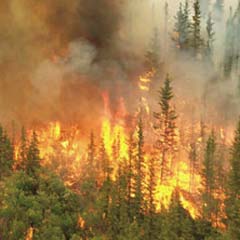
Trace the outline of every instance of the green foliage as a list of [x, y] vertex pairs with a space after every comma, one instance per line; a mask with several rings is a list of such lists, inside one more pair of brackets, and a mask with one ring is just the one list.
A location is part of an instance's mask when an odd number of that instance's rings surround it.
[[40, 167], [40, 159], [38, 145], [38, 141], [37, 136], [35, 131], [34, 130], [30, 144], [28, 148], [27, 156], [26, 167], [26, 171], [28, 174], [35, 175], [38, 170]]
[[188, 0], [185, 1], [185, 5], [183, 8], [182, 3], [180, 3], [178, 13], [177, 11], [177, 16], [175, 17], [176, 21], [175, 25], [175, 29], [174, 29], [177, 34], [176, 39], [177, 43], [177, 47], [178, 47], [181, 49], [188, 49], [189, 47], [190, 29], [191, 23], [190, 25], [189, 16], [189, 7]]
[[211, 221], [212, 217], [215, 213], [215, 208], [216, 202], [213, 196], [214, 190], [216, 189], [215, 184], [215, 170], [214, 168], [215, 164], [216, 146], [214, 133], [213, 132], [209, 138], [208, 138], [206, 146], [204, 161], [203, 163], [202, 178], [204, 190], [202, 195], [203, 205], [203, 218], [206, 220]]
[[173, 106], [171, 102], [174, 96], [169, 76], [168, 74], [164, 82], [164, 83], [159, 92], [159, 101], [158, 103], [160, 107], [160, 111], [153, 114], [156, 120], [155, 127], [157, 135], [156, 147], [162, 155], [161, 164], [161, 177], [160, 175], [161, 182], [165, 181], [170, 173], [170, 167], [168, 167], [172, 164], [168, 162], [167, 154], [173, 154], [176, 148], [176, 143], [175, 139], [176, 133], [175, 134], [176, 128], [176, 123], [177, 115]]
[[197, 57], [202, 54], [203, 40], [201, 36], [201, 13], [200, 4], [199, 0], [195, 0], [193, 10], [194, 8], [193, 22], [191, 28], [192, 28], [191, 35], [191, 45], [193, 52], [194, 56]]
[[229, 176], [227, 195], [226, 205], [227, 207], [227, 222], [229, 235], [233, 239], [239, 239], [240, 237], [240, 231], [239, 227], [240, 223], [240, 173], [240, 121], [239, 121], [235, 134], [231, 155], [231, 166]]
[[137, 145], [137, 149], [135, 167], [135, 184], [134, 188], [135, 200], [134, 199], [135, 215], [136, 213], [138, 223], [142, 222], [142, 217], [144, 209], [143, 210], [144, 196], [143, 194], [144, 190], [144, 164], [144, 154], [143, 150], [144, 144], [143, 127], [143, 123], [141, 117], [140, 118], [138, 124], [138, 130], [137, 135], [138, 133]]
[[78, 197], [64, 186], [59, 178], [46, 172], [41, 172], [38, 179], [21, 171], [19, 171], [8, 178], [8, 179], [2, 187], [1, 191], [2, 207], [0, 211], [0, 219], [1, 223], [0, 230], [0, 235], [5, 239], [15, 240], [24, 239], [30, 226], [34, 228], [34, 239], [49, 239], [53, 240], [58, 239], [68, 239], [74, 234], [81, 233], [77, 225], [78, 220], [79, 206]]
[[227, 21], [226, 28], [226, 29], [225, 50], [223, 66], [224, 72], [225, 77], [230, 77], [232, 73], [234, 62], [234, 45], [235, 39], [234, 30], [234, 26], [232, 12], [231, 10], [229, 18]]
[[0, 180], [5, 177], [11, 174], [12, 169], [14, 160], [14, 150], [11, 142], [7, 134], [1, 126], [0, 127], [0, 171]]
[[179, 240], [179, 239], [186, 240], [194, 240], [194, 222], [190, 215], [189, 214], [183, 207], [180, 200], [178, 191], [177, 188], [173, 194], [166, 221], [166, 235], [164, 239]]

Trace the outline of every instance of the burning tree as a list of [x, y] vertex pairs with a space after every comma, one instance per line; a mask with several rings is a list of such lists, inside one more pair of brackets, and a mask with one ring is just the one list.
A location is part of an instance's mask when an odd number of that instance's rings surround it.
[[172, 105], [171, 101], [174, 97], [169, 76], [167, 75], [164, 85], [159, 92], [159, 101], [158, 103], [160, 107], [160, 111], [154, 113], [154, 115], [156, 122], [155, 126], [154, 126], [156, 134], [157, 139], [156, 143], [156, 147], [159, 151], [160, 169], [161, 173], [160, 178], [161, 183], [164, 183], [171, 174], [171, 168], [173, 165], [173, 159], [174, 153], [176, 149], [176, 123], [177, 115], [173, 106]]

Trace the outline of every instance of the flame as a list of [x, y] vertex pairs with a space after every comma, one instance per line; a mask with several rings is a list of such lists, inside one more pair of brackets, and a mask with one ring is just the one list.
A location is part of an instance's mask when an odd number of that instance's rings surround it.
[[[182, 203], [184, 208], [188, 210], [192, 217], [195, 218], [199, 216], [200, 214], [199, 210], [196, 204], [195, 203], [196, 199], [194, 199], [194, 196], [196, 196], [198, 188], [195, 188], [193, 192], [190, 191], [190, 184], [191, 178], [190, 167], [186, 162], [182, 161], [180, 161], [171, 174], [171, 176], [163, 185], [159, 180], [156, 193], [156, 199], [158, 199], [157, 205], [157, 209], [161, 211], [161, 207], [168, 208], [171, 201], [172, 196], [176, 188], [179, 189], [180, 199]], [[201, 179], [200, 175], [196, 174], [195, 179], [195, 185], [199, 187], [201, 183]]]
[[32, 240], [33, 238], [33, 234], [34, 230], [33, 227], [30, 227], [27, 232], [27, 234], [25, 240]]
[[[166, 182], [161, 183], [159, 178], [156, 184], [155, 201], [158, 212], [163, 208], [168, 208], [173, 194], [176, 188], [179, 189], [179, 196], [184, 208], [187, 209], [194, 219], [201, 215], [199, 190], [202, 184], [201, 177], [197, 170], [192, 168], [189, 158], [190, 145], [193, 140], [196, 144], [197, 149], [202, 149], [205, 142], [205, 137], [200, 134], [200, 123], [190, 123], [184, 122], [186, 132], [182, 133], [177, 129], [175, 139], [178, 144], [178, 149], [174, 149], [174, 156], [169, 156], [169, 163], [174, 162], [170, 167], [171, 172]], [[81, 164], [86, 157], [86, 151], [89, 140], [83, 136], [82, 127], [77, 124], [69, 126], [57, 121], [35, 129], [39, 140], [40, 157], [43, 161], [43, 165], [50, 165], [54, 157], [59, 161], [55, 170], [61, 172], [60, 167], [66, 167], [69, 173], [68, 179], [64, 179], [66, 185], [72, 186], [75, 177], [81, 174]], [[137, 140], [137, 127], [130, 130], [126, 123], [126, 119], [128, 115], [125, 105], [124, 98], [120, 97], [115, 111], [112, 111], [109, 96], [107, 92], [103, 92], [102, 95], [104, 109], [101, 121], [101, 127], [98, 132], [113, 168], [113, 180], [116, 179], [116, 170], [118, 166], [118, 161], [128, 160], [129, 156], [129, 147], [128, 142], [129, 130], [134, 131], [134, 140]], [[146, 176], [148, 169], [148, 161], [152, 156], [151, 147], [153, 143], [153, 132], [151, 118], [151, 109], [148, 100], [148, 95], [155, 72], [154, 69], [139, 77], [138, 86], [140, 91], [141, 107], [145, 109], [143, 116], [144, 128], [146, 129], [145, 138], [145, 145], [144, 150], [145, 154]], [[224, 143], [229, 144], [232, 140], [235, 129], [227, 129], [217, 126], [215, 132]], [[221, 199], [221, 216], [224, 216], [224, 198], [223, 191], [219, 191], [215, 193], [216, 199]], [[118, 147], [118, 159], [114, 156], [114, 152], [113, 148], [114, 144]], [[79, 217], [79, 226], [83, 229], [85, 223], [83, 218]], [[20, 144], [17, 144], [15, 150], [17, 159], [19, 156], [19, 149]], [[219, 219], [215, 219], [216, 226], [222, 227], [221, 223]], [[210, 128], [204, 126], [206, 133], [211, 133]], [[33, 229], [29, 229], [28, 236], [33, 235]], [[26, 132], [29, 140], [32, 132], [32, 131]], [[157, 167], [156, 175], [158, 176], [159, 171]], [[60, 161], [65, 158], [65, 162]], [[149, 179], [145, 179], [146, 184]]]
[[81, 229], [84, 229], [85, 225], [85, 221], [80, 215], [78, 218], [78, 224]]
[[[109, 108], [109, 98], [105, 93], [104, 96], [105, 115], [102, 122], [102, 127], [101, 134], [105, 148], [109, 158], [113, 160], [113, 147], [114, 143], [118, 143], [119, 147], [119, 158], [122, 159], [127, 159], [128, 157], [127, 132], [126, 134], [126, 131], [124, 125], [124, 119], [126, 115], [126, 111], [125, 107], [124, 100], [122, 97], [119, 102], [119, 107], [117, 112], [115, 116], [113, 116], [109, 113], [111, 112]], [[115, 123], [111, 123], [110, 118], [116, 118]]]
[[152, 81], [151, 79], [152, 79], [155, 73], [155, 71], [153, 68], [152, 70], [139, 77], [139, 81], [138, 85], [140, 90], [148, 92], [150, 89], [150, 85]]

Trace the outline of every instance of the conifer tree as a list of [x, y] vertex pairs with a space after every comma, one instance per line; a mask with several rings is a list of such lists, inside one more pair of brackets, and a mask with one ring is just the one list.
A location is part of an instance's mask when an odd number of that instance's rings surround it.
[[227, 21], [226, 28], [225, 47], [223, 66], [224, 70], [224, 76], [228, 78], [229, 77], [231, 76], [233, 68], [234, 62], [234, 37], [234, 21], [232, 13], [232, 10], [230, 10], [230, 15]]
[[160, 152], [160, 167], [161, 171], [160, 178], [162, 184], [170, 174], [170, 168], [173, 162], [169, 162], [169, 156], [172, 157], [174, 152], [176, 149], [176, 120], [177, 116], [174, 108], [173, 107], [171, 102], [174, 96], [173, 93], [170, 79], [168, 74], [167, 76], [164, 85], [159, 92], [159, 101], [158, 103], [160, 107], [160, 111], [155, 113], [154, 112], [154, 116], [156, 121], [155, 128], [157, 136], [156, 147]]
[[87, 163], [85, 167], [86, 167], [86, 173], [85, 177], [90, 176], [92, 178], [96, 178], [96, 152], [95, 137], [93, 132], [91, 132], [90, 137], [90, 141], [88, 146], [88, 150]]
[[151, 40], [149, 48], [146, 53], [145, 57], [145, 61], [146, 67], [148, 71], [153, 71], [157, 73], [159, 71], [160, 65], [160, 39], [159, 32], [158, 28], [154, 28], [153, 32], [153, 36]]
[[156, 163], [155, 158], [153, 155], [149, 160], [149, 168], [148, 179], [147, 190], [148, 208], [148, 215], [147, 222], [148, 220], [147, 229], [148, 240], [152, 240], [156, 239], [156, 233], [155, 218], [156, 208], [155, 201], [156, 183]]
[[240, 239], [240, 228], [239, 230], [240, 222], [240, 169], [240, 122], [239, 120], [238, 125], [235, 134], [235, 136], [231, 152], [231, 157], [230, 168], [228, 184], [226, 205], [227, 219], [228, 230], [230, 237], [230, 239]]
[[0, 175], [0, 180], [4, 177], [9, 175], [11, 173], [14, 161], [14, 152], [12, 144], [6, 133], [2, 127], [1, 125], [0, 127], [0, 170], [1, 168]]
[[111, 178], [111, 170], [109, 158], [107, 154], [103, 140], [101, 140], [100, 147], [99, 161], [100, 161], [101, 174], [102, 182], [103, 182]]
[[189, 158], [190, 162], [190, 177], [191, 175], [189, 185], [190, 192], [194, 189], [195, 185], [195, 172], [197, 168], [197, 152], [196, 145], [195, 143], [191, 143], [190, 146]]
[[133, 216], [132, 211], [132, 199], [133, 189], [134, 171], [134, 154], [135, 144], [133, 138], [133, 133], [130, 133], [129, 140], [128, 160], [127, 167], [127, 198], [128, 212], [128, 216], [131, 221]]
[[184, 15], [183, 11], [182, 4], [180, 1], [179, 8], [179, 9], [175, 18], [176, 19], [175, 28], [176, 29], [174, 29], [178, 36], [176, 37], [177, 43], [177, 48], [181, 48], [180, 49], [182, 48], [183, 35], [182, 37], [183, 31], [182, 32], [183, 24]]
[[210, 137], [208, 139], [206, 145], [205, 155], [203, 165], [202, 175], [203, 183], [203, 192], [202, 196], [203, 202], [203, 219], [207, 221], [211, 221], [213, 214], [214, 216], [215, 205], [216, 203], [213, 195], [215, 188], [215, 170], [214, 168], [215, 162], [216, 146], [215, 137], [213, 133], [212, 133]]
[[229, 150], [225, 143], [221, 143], [218, 148], [217, 150], [215, 164], [215, 204], [215, 210], [214, 212], [216, 213], [214, 225], [218, 227], [221, 227], [224, 222], [225, 213], [225, 209], [223, 208], [224, 204], [224, 200], [222, 196], [226, 193], [227, 174], [226, 171], [225, 166], [228, 159], [227, 159], [226, 155], [228, 155]]
[[102, 186], [100, 190], [100, 205], [101, 207], [99, 209], [101, 213], [100, 215], [102, 219], [103, 223], [103, 227], [105, 230], [106, 231], [107, 230], [109, 213], [110, 208], [111, 188], [111, 176], [112, 170], [110, 164], [109, 158], [107, 155], [104, 144], [103, 140], [101, 140], [100, 149], [100, 156], [99, 156], [101, 164], [101, 170]]
[[90, 211], [90, 209], [92, 209], [96, 208], [96, 202], [98, 191], [99, 191], [97, 181], [97, 171], [101, 172], [100, 171], [97, 167], [96, 162], [96, 149], [95, 140], [93, 132], [91, 132], [88, 147], [88, 153], [86, 161], [84, 165], [83, 164], [82, 174], [81, 191], [84, 196], [84, 198], [82, 201], [85, 207], [86, 211]]
[[38, 141], [36, 132], [34, 130], [30, 144], [28, 149], [27, 156], [26, 170], [28, 174], [35, 174], [40, 167], [40, 153], [38, 147]]
[[168, 212], [167, 217], [166, 236], [167, 237], [163, 239], [179, 240], [180, 239], [194, 240], [194, 222], [190, 215], [189, 214], [183, 207], [180, 198], [179, 189], [175, 189], [175, 190], [172, 195], [171, 201]]
[[135, 206], [135, 211], [138, 223], [141, 223], [144, 209], [144, 160], [144, 149], [143, 151], [144, 144], [143, 125], [142, 119], [140, 115], [140, 117], [138, 123], [137, 140], [135, 164], [135, 188], [134, 186], [135, 200], [134, 202]]
[[22, 169], [26, 169], [27, 159], [27, 150], [28, 152], [27, 139], [26, 132], [24, 127], [22, 127], [21, 134], [21, 140], [19, 152], [19, 156], [17, 166], [17, 168]]
[[189, 47], [189, 39], [190, 27], [191, 25], [189, 19], [189, 7], [188, 0], [186, 0], [185, 3], [184, 8], [181, 2], [179, 5], [179, 9], [175, 18], [176, 20], [175, 27], [175, 31], [177, 34], [176, 39], [175, 39], [177, 42], [177, 47], [181, 49], [188, 49]]
[[188, 0], [186, 0], [185, 3], [183, 13], [183, 36], [184, 42], [183, 47], [186, 49], [190, 48], [189, 47], [189, 43], [190, 33], [191, 23], [189, 17], [189, 4]]
[[192, 30], [191, 43], [193, 51], [194, 56], [197, 57], [201, 56], [201, 52], [203, 45], [203, 41], [201, 35], [201, 15], [200, 4], [199, 0], [195, 0], [194, 5], [194, 13], [193, 17]]
[[240, 35], [240, 2], [239, 0], [238, 5], [233, 17], [233, 27], [234, 25], [233, 34], [233, 53], [233, 70], [238, 74], [239, 74], [240, 60], [239, 58], [240, 54], [240, 45], [239, 41]]
[[168, 27], [169, 21], [169, 6], [167, 1], [165, 1], [164, 14], [164, 45], [163, 43], [164, 47], [164, 57], [166, 58], [168, 50], [168, 37], [169, 25]]
[[211, 14], [210, 13], [207, 21], [207, 28], [206, 26], [207, 33], [206, 50], [206, 54], [208, 59], [211, 61], [212, 61], [213, 49], [214, 37], [215, 33], [213, 29], [214, 24], [212, 20]]
[[115, 199], [112, 204], [115, 209], [115, 215], [113, 223], [116, 222], [115, 233], [117, 232], [119, 234], [124, 236], [125, 230], [130, 222], [128, 208], [127, 196], [128, 190], [127, 180], [128, 180], [126, 159], [120, 159], [119, 153], [118, 152], [118, 157], [113, 159], [118, 162], [118, 172], [116, 182], [115, 193], [113, 197], [113, 199]]

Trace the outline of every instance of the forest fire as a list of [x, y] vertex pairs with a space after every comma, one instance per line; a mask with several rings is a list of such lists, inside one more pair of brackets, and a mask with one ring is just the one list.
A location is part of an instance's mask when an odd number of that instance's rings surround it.
[[[124, 97], [119, 97], [117, 109], [113, 115], [108, 91], [102, 91], [102, 103], [104, 110], [101, 119], [101, 128], [92, 130], [98, 136], [94, 142], [100, 146], [93, 152], [97, 155], [93, 157], [95, 161], [101, 161], [101, 151], [105, 151], [106, 157], [109, 161], [110, 175], [111, 179], [115, 181], [118, 177], [119, 169], [133, 167], [138, 156], [140, 147], [143, 155], [141, 170], [143, 175], [142, 189], [144, 196], [144, 201], [148, 202], [148, 185], [152, 184], [149, 179], [149, 174], [151, 166], [151, 159], [155, 158], [155, 166], [156, 170], [154, 189], [154, 200], [156, 210], [160, 212], [168, 208], [171, 203], [174, 192], [178, 191], [180, 201], [183, 206], [190, 214], [194, 219], [199, 218], [202, 214], [200, 192], [204, 187], [200, 165], [202, 160], [196, 155], [205, 149], [206, 137], [211, 131], [208, 127], [200, 122], [193, 127], [188, 119], [183, 129], [179, 129], [174, 125], [170, 126], [168, 121], [174, 121], [178, 122], [177, 118], [174, 114], [175, 109], [169, 103], [164, 101], [160, 103], [161, 108], [166, 103], [167, 116], [164, 116], [164, 111], [160, 114], [156, 114], [148, 101], [156, 71], [153, 69], [141, 75], [138, 78], [139, 97], [140, 101], [139, 106], [134, 113], [128, 113], [125, 104]], [[42, 165], [52, 168], [57, 173], [61, 175], [61, 173], [66, 185], [77, 191], [79, 189], [74, 189], [77, 181], [81, 178], [89, 153], [89, 139], [82, 135], [82, 129], [88, 126], [80, 126], [77, 122], [73, 125], [64, 125], [59, 120], [34, 129], [37, 135], [41, 161]], [[233, 139], [226, 136], [225, 129], [214, 127], [215, 136], [227, 147]], [[221, 203], [222, 215], [224, 211], [224, 194], [219, 188], [215, 196]], [[15, 146], [15, 158], [20, 160], [21, 150], [21, 141]], [[30, 140], [33, 130], [26, 130], [26, 139]], [[144, 137], [142, 144], [138, 147], [140, 134], [141, 130]], [[127, 125], [127, 118], [132, 114], [131, 123]], [[159, 123], [165, 131], [158, 133]], [[220, 220], [216, 220], [216, 226], [223, 226]], [[166, 85], [166, 91], [171, 91], [170, 86]], [[195, 138], [196, 144], [192, 145], [193, 137]], [[129, 183], [134, 185], [135, 178]], [[172, 98], [171, 92], [167, 101]], [[129, 193], [134, 197], [136, 192]], [[102, 163], [96, 162], [95, 167]], [[141, 127], [139, 124], [139, 119], [141, 120]], [[183, 135], [180, 131], [186, 131]], [[164, 89], [162, 88], [162, 94], [164, 94]], [[160, 140], [155, 142], [159, 136]], [[231, 131], [227, 131], [229, 136]], [[212, 220], [216, 217], [212, 215]], [[138, 170], [131, 169], [133, 172]], [[166, 117], [170, 119], [163, 119]]]
[[[135, 149], [129, 154], [131, 141], [133, 141], [135, 146], [137, 145], [139, 128], [137, 118], [141, 117], [144, 124], [148, 131], [148, 136], [143, 148], [144, 155], [143, 164], [144, 183], [146, 188], [144, 191], [146, 201], [148, 200], [147, 192], [149, 164], [149, 160], [154, 157], [156, 158], [156, 150], [153, 150], [155, 135], [154, 122], [149, 122], [149, 117], [152, 111], [147, 100], [147, 96], [145, 92], [150, 90], [151, 79], [154, 75], [154, 72], [148, 72], [145, 77], [140, 76], [139, 81], [139, 86], [141, 98], [140, 107], [134, 115], [132, 127], [126, 126], [126, 118], [128, 114], [125, 107], [123, 97], [119, 101], [119, 108], [114, 116], [111, 112], [108, 93], [104, 92], [102, 95], [104, 110], [101, 127], [99, 134], [99, 143], [105, 149], [107, 158], [109, 159], [111, 167], [111, 179], [117, 180], [118, 169], [120, 165], [130, 161], [130, 158], [136, 158], [137, 153]], [[202, 215], [200, 205], [201, 202], [199, 192], [202, 188], [201, 172], [192, 165], [201, 163], [191, 163], [191, 151], [198, 151], [191, 148], [190, 136], [184, 136], [185, 142], [176, 130], [177, 135], [174, 136], [174, 143], [170, 138], [170, 143], [175, 145], [173, 155], [170, 154], [167, 161], [171, 170], [165, 181], [161, 180], [160, 176], [156, 175], [156, 183], [154, 197], [157, 211], [168, 208], [171, 203], [173, 193], [177, 190], [184, 208], [188, 211], [194, 219]], [[87, 149], [89, 140], [81, 136], [81, 128], [78, 124], [71, 126], [65, 126], [58, 122], [51, 122], [44, 127], [36, 128], [35, 131], [38, 137], [38, 141], [41, 161], [43, 166], [52, 166], [58, 174], [65, 170], [68, 173], [63, 177], [66, 185], [74, 188], [75, 183], [81, 175], [87, 156]], [[219, 133], [222, 142], [227, 142], [231, 140], [225, 138], [224, 129], [220, 128]], [[16, 159], [19, 159], [20, 151], [20, 143], [16, 145], [15, 151]], [[158, 159], [156, 169], [161, 169], [161, 162], [163, 157], [161, 154], [157, 158]], [[204, 140], [199, 135], [198, 140], [199, 144], [198, 148], [200, 148]], [[27, 130], [27, 139], [31, 139], [32, 130]], [[181, 142], [190, 147], [188, 149], [182, 150]], [[99, 158], [99, 152], [95, 158]], [[131, 132], [133, 139], [130, 139]], [[191, 126], [186, 126], [187, 130]], [[62, 163], [61, 159], [66, 159]], [[151, 137], [149, 137], [149, 130], [150, 132]], [[223, 196], [219, 198], [223, 200]], [[222, 195], [219, 192], [218, 196]]]
[[10, 0], [0, 3], [1, 33], [0, 50], [0, 237], [4, 240], [43, 240], [48, 239], [77, 240], [201, 240], [205, 239], [228, 240], [240, 240], [240, 121], [239, 117], [240, 83], [240, 43], [240, 2], [218, 0], [188, 0], [146, 1], [88, 0], [50, 1], [44, 0], [39, 3], [33, 0]]

